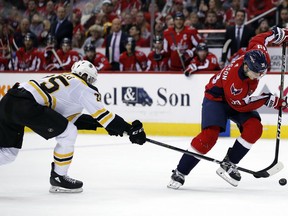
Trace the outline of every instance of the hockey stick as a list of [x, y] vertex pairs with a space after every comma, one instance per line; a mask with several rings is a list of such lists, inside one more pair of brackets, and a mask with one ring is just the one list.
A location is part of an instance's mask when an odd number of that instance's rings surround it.
[[[271, 165], [270, 165], [266, 168], [260, 171], [261, 172], [265, 172], [278, 163], [279, 152], [280, 142], [281, 127], [282, 119], [282, 108], [280, 108], [278, 112], [277, 129], [276, 135], [276, 139], [275, 154], [274, 159]], [[280, 93], [280, 98], [283, 98], [284, 84], [284, 78], [286, 66], [286, 42], [283, 42], [282, 45], [282, 60], [281, 71], [280, 88], [279, 87]]]
[[185, 68], [185, 64], [182, 58], [182, 54], [181, 54], [176, 41], [174, 34], [171, 32], [170, 33], [172, 39], [177, 52], [180, 59], [183, 71], [185, 71], [186, 67]]
[[[151, 143], [157, 145], [170, 149], [183, 153], [188, 155], [193, 156], [199, 159], [202, 159], [219, 164], [227, 165], [227, 163], [223, 161], [220, 161], [216, 159], [206, 156], [193, 152], [179, 148], [154, 140], [147, 138], [146, 137], [146, 141]], [[245, 172], [251, 174], [256, 178], [266, 178], [272, 175], [277, 173], [281, 170], [283, 169], [283, 164], [280, 162], [277, 163], [272, 166], [270, 166], [270, 167], [260, 171], [254, 171], [244, 168], [237, 166], [237, 169], [240, 171]]]

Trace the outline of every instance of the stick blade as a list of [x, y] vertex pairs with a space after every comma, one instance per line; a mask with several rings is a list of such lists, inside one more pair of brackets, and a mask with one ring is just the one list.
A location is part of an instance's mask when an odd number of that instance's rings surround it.
[[253, 176], [256, 178], [266, 178], [275, 174], [281, 171], [284, 167], [283, 163], [281, 162], [276, 163], [274, 166], [268, 168], [254, 173]]

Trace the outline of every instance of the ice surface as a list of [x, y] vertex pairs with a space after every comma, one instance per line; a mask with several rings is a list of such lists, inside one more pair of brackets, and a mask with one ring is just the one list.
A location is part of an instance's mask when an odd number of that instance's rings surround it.
[[[9, 165], [0, 167], [0, 216], [80, 216], [156, 216], [194, 216], [229, 215], [233, 216], [256, 215], [266, 215], [283, 216], [288, 214], [288, 185], [280, 186], [277, 181], [283, 177], [288, 178], [287, 172], [288, 154], [287, 140], [281, 140], [279, 160], [284, 163], [284, 169], [279, 173], [268, 178], [257, 179], [246, 173], [242, 173], [242, 179], [237, 188], [231, 186], [216, 174], [217, 164], [203, 160], [186, 178], [185, 186], [178, 190], [167, 189], [166, 186], [170, 179], [171, 170], [175, 168], [182, 154], [178, 152], [148, 143], [143, 146], [133, 145], [129, 143], [128, 137], [111, 137], [107, 135], [95, 135], [79, 134], [73, 161], [69, 171], [69, 176], [84, 181], [84, 192], [79, 194], [49, 194], [49, 175], [55, 141], [54, 139], [47, 141], [33, 133], [26, 133], [24, 139], [23, 148], [15, 162]], [[243, 167], [257, 171], [270, 165], [274, 157], [275, 140], [268, 140], [260, 139], [239, 165]], [[229, 147], [233, 144], [234, 139], [228, 138], [220, 138], [214, 148], [207, 156], [221, 160]], [[190, 142], [191, 137], [148, 137], [156, 140], [185, 149]]]

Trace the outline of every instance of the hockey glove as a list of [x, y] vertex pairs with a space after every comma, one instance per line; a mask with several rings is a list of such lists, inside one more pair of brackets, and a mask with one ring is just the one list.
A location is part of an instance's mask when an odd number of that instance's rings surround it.
[[274, 42], [272, 43], [279, 45], [286, 39], [286, 33], [284, 29], [274, 26], [272, 30], [274, 34]]
[[269, 96], [270, 94], [270, 96], [265, 103], [266, 106], [270, 108], [273, 108], [279, 110], [281, 108], [286, 108], [287, 106], [287, 97], [285, 96], [284, 98], [280, 98], [270, 93]]
[[144, 131], [142, 123], [138, 120], [136, 120], [132, 122], [132, 125], [129, 132], [129, 138], [131, 142], [136, 144], [143, 145], [146, 141], [146, 135]]
[[189, 65], [184, 72], [184, 74], [187, 78], [188, 77], [193, 73], [198, 70], [197, 66], [196, 65], [192, 63], [192, 64]]

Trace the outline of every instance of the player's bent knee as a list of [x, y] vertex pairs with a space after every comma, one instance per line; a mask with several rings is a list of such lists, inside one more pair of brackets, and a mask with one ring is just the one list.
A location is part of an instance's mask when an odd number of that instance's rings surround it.
[[242, 126], [243, 130], [241, 134], [241, 137], [248, 142], [253, 144], [254, 143], [261, 137], [263, 130], [263, 126], [260, 121], [259, 119], [255, 118], [250, 118], [252, 119], [248, 119]]
[[191, 141], [191, 146], [197, 151], [202, 154], [205, 154], [209, 152], [215, 144], [218, 138], [220, 132], [220, 128], [215, 126], [216, 127], [210, 127], [205, 129]]
[[74, 145], [75, 141], [76, 142], [77, 135], [78, 131], [77, 133], [77, 128], [74, 124], [69, 122], [67, 125], [67, 126], [64, 132], [56, 137], [57, 142], [60, 144], [60, 143]]

